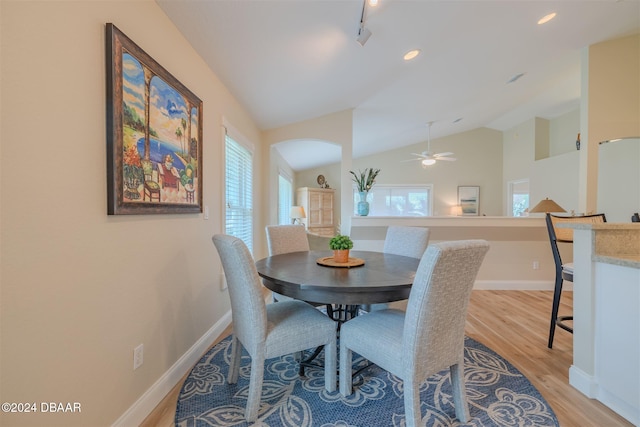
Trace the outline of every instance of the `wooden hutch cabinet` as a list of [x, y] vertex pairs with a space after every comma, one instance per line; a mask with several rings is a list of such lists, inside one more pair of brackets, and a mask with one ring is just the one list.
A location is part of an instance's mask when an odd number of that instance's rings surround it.
[[303, 187], [297, 189], [296, 200], [296, 204], [303, 207], [307, 218], [301, 219], [309, 232], [315, 234], [323, 236], [332, 237], [336, 234], [334, 216], [334, 205], [335, 189], [330, 189]]

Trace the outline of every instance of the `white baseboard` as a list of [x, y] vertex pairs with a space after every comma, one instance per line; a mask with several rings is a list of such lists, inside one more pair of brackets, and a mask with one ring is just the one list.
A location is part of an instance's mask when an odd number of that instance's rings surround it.
[[599, 387], [597, 400], [598, 400], [618, 414], [620, 415], [630, 422], [635, 426], [640, 426], [640, 403], [636, 407], [624, 401], [619, 395], [610, 392], [602, 387]]
[[178, 359], [170, 369], [166, 372], [117, 420], [113, 423], [112, 427], [125, 427], [139, 425], [149, 415], [171, 390], [193, 366], [202, 356], [211, 345], [224, 331], [231, 323], [231, 311], [228, 311], [225, 315], [208, 330], [187, 352]]
[[634, 425], [640, 425], [640, 406], [633, 406], [626, 402], [617, 395], [600, 386], [596, 381], [595, 377], [586, 373], [580, 369], [572, 365], [569, 370], [569, 383], [575, 388], [586, 396], [592, 399], [596, 399], [630, 422]]
[[588, 374], [582, 370], [573, 365], [569, 369], [569, 384], [588, 397], [592, 399], [596, 399], [597, 391], [598, 387], [593, 376]]
[[[522, 280], [477, 280], [474, 285], [474, 290], [548, 290], [552, 291], [554, 288], [554, 281], [544, 281]], [[572, 290], [571, 283], [566, 282], [562, 289], [568, 291]]]

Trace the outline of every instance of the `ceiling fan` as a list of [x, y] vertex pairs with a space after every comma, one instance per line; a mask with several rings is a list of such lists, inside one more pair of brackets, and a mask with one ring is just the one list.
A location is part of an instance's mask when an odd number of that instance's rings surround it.
[[450, 152], [435, 153], [435, 154], [431, 152], [430, 141], [430, 134], [431, 126], [435, 122], [431, 121], [427, 123], [428, 127], [428, 143], [427, 150], [419, 154], [417, 153], [410, 153], [413, 155], [418, 157], [405, 161], [420, 161], [423, 168], [425, 168], [436, 163], [436, 161], [456, 161], [456, 158], [452, 157], [454, 153]]

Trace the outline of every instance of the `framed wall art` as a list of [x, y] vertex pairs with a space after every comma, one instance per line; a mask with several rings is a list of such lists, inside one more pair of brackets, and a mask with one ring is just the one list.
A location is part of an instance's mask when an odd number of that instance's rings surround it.
[[464, 216], [475, 216], [479, 215], [479, 198], [480, 186], [458, 186], [458, 204], [461, 209], [461, 214]]
[[140, 214], [202, 213], [202, 137], [203, 133], [202, 112], [202, 101], [115, 26], [109, 22], [106, 26], [107, 124], [107, 175], [108, 215]]

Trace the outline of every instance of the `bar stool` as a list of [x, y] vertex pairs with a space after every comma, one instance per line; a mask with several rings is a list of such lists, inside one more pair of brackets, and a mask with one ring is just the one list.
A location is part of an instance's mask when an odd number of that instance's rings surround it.
[[558, 247], [557, 242], [564, 242], [573, 243], [573, 229], [569, 228], [556, 228], [557, 223], [601, 223], [606, 222], [605, 214], [600, 214], [581, 216], [557, 216], [546, 212], [546, 223], [555, 264], [555, 280], [553, 300], [548, 343], [548, 348], [552, 348], [556, 326], [573, 333], [573, 328], [564, 322], [573, 321], [573, 316], [558, 316], [559, 307], [564, 279], [573, 283], [573, 263], [569, 263], [563, 264]]

